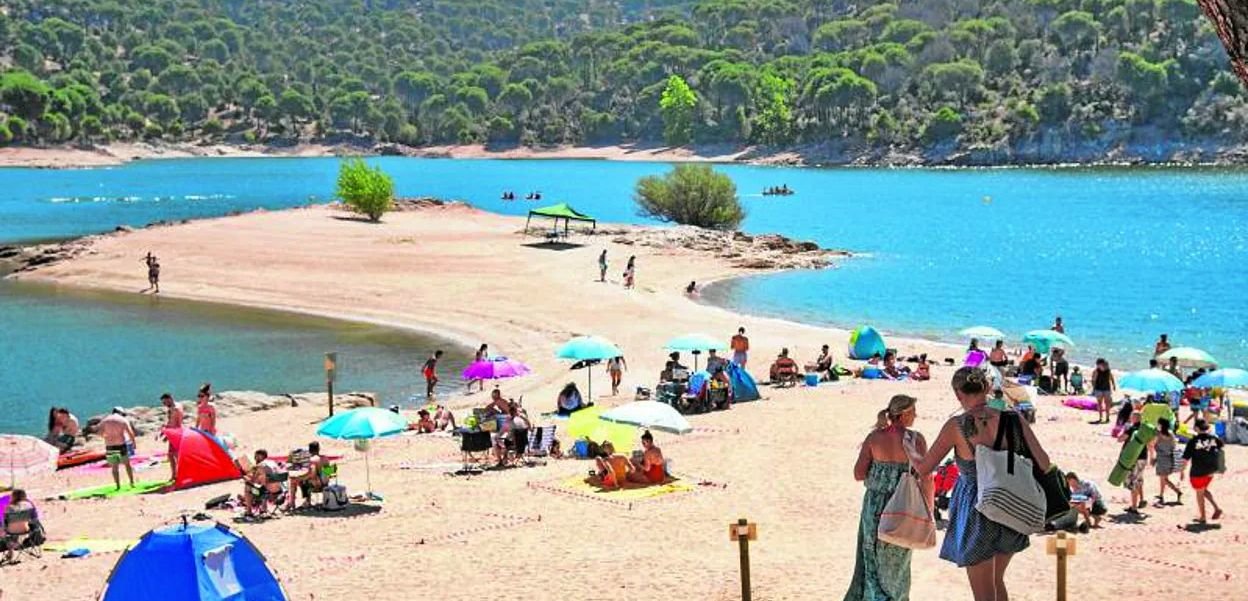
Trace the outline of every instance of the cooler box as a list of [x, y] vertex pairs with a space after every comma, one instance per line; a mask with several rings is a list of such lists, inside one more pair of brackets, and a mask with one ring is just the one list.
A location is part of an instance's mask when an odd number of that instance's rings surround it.
[[805, 375], [805, 385], [809, 387], [813, 387], [818, 386], [819, 382], [819, 375], [817, 374], [809, 373]]

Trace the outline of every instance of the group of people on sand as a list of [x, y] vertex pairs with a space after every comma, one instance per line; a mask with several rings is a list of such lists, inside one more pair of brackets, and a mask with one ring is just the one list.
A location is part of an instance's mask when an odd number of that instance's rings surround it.
[[[625, 268], [622, 274], [622, 283], [625, 289], [632, 289], [635, 287], [636, 267], [636, 256], [632, 255], [627, 259]], [[600, 253], [597, 260], [597, 264], [599, 275], [599, 282], [607, 282], [607, 273], [609, 268], [608, 255], [608, 251], [604, 248]]]
[[259, 519], [266, 514], [270, 504], [289, 513], [296, 510], [296, 490], [303, 499], [302, 508], [311, 508], [311, 495], [315, 492], [323, 492], [330, 484], [331, 478], [336, 475], [334, 464], [321, 454], [320, 444], [314, 440], [303, 449], [296, 449], [280, 463], [264, 449], [256, 449], [253, 454], [254, 461], [249, 463], [239, 460], [243, 473], [243, 491], [240, 496], [244, 512], [244, 521]]
[[594, 457], [596, 469], [591, 471], [587, 479], [590, 484], [607, 489], [614, 489], [650, 486], [665, 483], [668, 477], [666, 461], [660, 448], [654, 444], [654, 439], [650, 430], [645, 430], [641, 437], [642, 450], [633, 454], [631, 458], [618, 454], [612, 442], [603, 441]]

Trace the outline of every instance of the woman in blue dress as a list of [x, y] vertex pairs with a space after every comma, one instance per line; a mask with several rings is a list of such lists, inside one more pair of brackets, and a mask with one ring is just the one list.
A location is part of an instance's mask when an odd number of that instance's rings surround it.
[[[1002, 412], [988, 406], [990, 382], [988, 375], [978, 368], [962, 367], [953, 375], [952, 382], [954, 392], [962, 406], [963, 413], [950, 418], [944, 425], [930, 450], [916, 468], [919, 474], [930, 474], [953, 449], [960, 474], [950, 498], [950, 517], [939, 557], [966, 569], [974, 601], [1008, 601], [1009, 597], [1003, 577], [1013, 555], [1029, 546], [1027, 536], [988, 519], [975, 508], [978, 492], [974, 447], [981, 445], [992, 447]], [[1045, 472], [1049, 469], [1049, 459], [1026, 420], [1019, 419], [1024, 438], [1038, 467]]]

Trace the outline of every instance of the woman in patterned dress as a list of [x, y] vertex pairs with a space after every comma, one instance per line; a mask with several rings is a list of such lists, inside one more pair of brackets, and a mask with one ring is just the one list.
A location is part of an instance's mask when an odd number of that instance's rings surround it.
[[[964, 412], [946, 421], [931, 449], [915, 469], [921, 474], [930, 474], [953, 449], [960, 474], [950, 499], [950, 520], [940, 552], [940, 557], [966, 569], [974, 601], [1008, 601], [1009, 596], [1005, 586], [1004, 575], [1013, 555], [1029, 545], [1027, 536], [988, 519], [975, 508], [978, 492], [975, 452], [976, 445], [992, 446], [1002, 412], [988, 407], [989, 380], [984, 371], [964, 366], [954, 374], [951, 384]], [[1036, 465], [1043, 471], [1049, 471], [1049, 459], [1026, 420], [1019, 419], [1025, 440], [1031, 451]]]
[[[866, 485], [860, 519], [854, 575], [849, 589], [844, 597], [844, 601], [905, 601], [909, 600], [911, 550], [878, 540], [877, 534], [881, 513], [896, 489], [901, 475], [909, 470], [912, 462], [921, 458], [926, 451], [926, 442], [921, 434], [911, 429], [916, 416], [916, 398], [898, 394], [890, 400], [888, 408], [879, 412], [876, 426], [863, 442], [854, 470], [855, 479]], [[917, 456], [911, 456], [906, 450], [908, 444]], [[925, 479], [927, 491], [931, 491], [930, 480]]]

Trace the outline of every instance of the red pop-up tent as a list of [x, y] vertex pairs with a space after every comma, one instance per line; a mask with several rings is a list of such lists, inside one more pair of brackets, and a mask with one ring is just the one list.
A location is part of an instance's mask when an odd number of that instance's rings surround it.
[[177, 470], [174, 481], [174, 489], [182, 489], [222, 481], [236, 479], [243, 475], [221, 442], [213, 436], [201, 430], [193, 428], [168, 428], [163, 431], [177, 454]]

